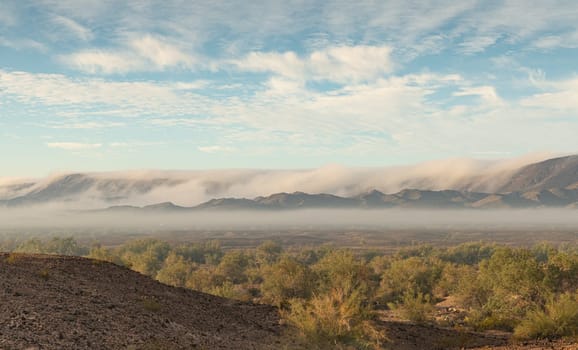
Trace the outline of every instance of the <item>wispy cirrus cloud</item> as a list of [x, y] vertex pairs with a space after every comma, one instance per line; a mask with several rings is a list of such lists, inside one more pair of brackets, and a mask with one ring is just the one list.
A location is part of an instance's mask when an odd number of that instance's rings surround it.
[[94, 37], [92, 30], [87, 27], [82, 25], [76, 21], [70, 18], [64, 16], [58, 15], [53, 15], [51, 19], [53, 23], [59, 27], [59, 30], [52, 34], [57, 34], [62, 37], [71, 38], [77, 39], [83, 41], [91, 41]]
[[51, 148], [64, 149], [62, 150], [75, 151], [88, 150], [101, 148], [103, 144], [99, 143], [92, 143], [70, 142], [49, 142], [45, 144]]
[[535, 108], [545, 109], [558, 112], [569, 113], [568, 116], [575, 118], [576, 113], [578, 113], [578, 78], [566, 79], [568, 80], [551, 81], [545, 80], [533, 81], [542, 91], [536, 94], [524, 98], [521, 102], [523, 106]]
[[46, 125], [48, 128], [59, 129], [74, 129], [79, 130], [83, 129], [87, 130], [94, 129], [110, 128], [121, 127], [127, 124], [122, 122], [102, 121], [60, 121], [55, 123], [50, 123]]
[[181, 48], [165, 39], [149, 35], [145, 35], [130, 39], [125, 45], [114, 49], [92, 49], [84, 50], [65, 55], [60, 56], [59, 60], [63, 63], [75, 69], [92, 74], [118, 74], [143, 71], [160, 71], [171, 68], [192, 68], [196, 61], [195, 57]]
[[38, 103], [48, 106], [74, 106], [85, 109], [91, 113], [97, 106], [102, 112], [106, 112], [106, 108], [112, 108], [115, 116], [121, 115], [128, 110], [130, 117], [136, 113], [147, 115], [161, 111], [172, 114], [190, 113], [189, 108], [196, 106], [195, 110], [200, 111], [207, 105], [202, 96], [190, 91], [197, 85], [190, 83], [185, 83], [185, 90], [182, 83], [176, 82], [158, 83], [146, 81], [115, 81], [96, 78], [71, 78], [62, 74], [36, 74], [25, 72], [0, 70], [0, 87], [5, 97], [32, 104]]
[[210, 154], [215, 153], [225, 152], [226, 153], [233, 152], [234, 148], [227, 146], [215, 145], [212, 145], [208, 146], [199, 146], [198, 149], [199, 151]]
[[501, 104], [503, 101], [498, 95], [494, 86], [478, 86], [476, 87], [463, 87], [452, 95], [457, 96], [477, 96], [489, 103], [495, 105]]
[[[396, 0], [383, 2], [363, 1], [348, 4], [340, 0], [316, 1], [255, 0], [248, 4], [230, 0], [215, 2], [188, 2], [150, 0], [115, 2], [107, 1], [43, 0], [32, 2], [39, 9], [37, 25], [30, 28], [34, 37], [45, 36], [47, 22], [46, 17], [55, 15], [78, 38], [98, 38], [101, 42], [99, 50], [109, 53], [125, 46], [126, 37], [136, 34], [159, 33], [181, 43], [192, 43], [198, 48], [209, 47], [213, 59], [235, 56], [240, 57], [252, 51], [270, 51], [271, 42], [284, 45], [279, 52], [289, 51], [294, 36], [305, 36], [297, 46], [305, 53], [339, 44], [358, 45], [388, 44], [403, 60], [411, 60], [418, 56], [446, 50], [469, 54], [480, 53], [500, 42], [518, 43], [528, 45], [565, 47], [565, 40], [551, 40], [555, 37], [566, 37], [574, 31], [578, 14], [573, 0], [536, 0], [529, 6], [526, 0], [514, 0], [503, 2], [482, 2], [475, 0], [456, 1], [446, 0], [411, 2]], [[6, 18], [13, 17], [5, 9]]]

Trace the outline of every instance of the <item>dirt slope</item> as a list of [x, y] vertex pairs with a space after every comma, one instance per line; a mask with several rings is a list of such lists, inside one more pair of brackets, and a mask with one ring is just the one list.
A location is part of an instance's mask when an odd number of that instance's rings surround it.
[[241, 303], [197, 292], [164, 285], [128, 269], [108, 263], [77, 257], [34, 255], [14, 255], [0, 254], [0, 349], [276, 349], [280, 347], [280, 329], [278, 315], [273, 307]]

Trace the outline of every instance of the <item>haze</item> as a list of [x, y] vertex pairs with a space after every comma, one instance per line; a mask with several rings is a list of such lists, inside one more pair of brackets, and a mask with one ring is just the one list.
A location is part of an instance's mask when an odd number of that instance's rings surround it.
[[47, 209], [9, 209], [0, 211], [0, 230], [51, 229], [133, 229], [140, 232], [148, 230], [155, 231], [217, 229], [223, 230], [264, 229], [329, 229], [333, 228], [388, 229], [473, 229], [482, 231], [490, 229], [516, 229], [533, 230], [556, 229], [578, 229], [578, 217], [575, 210], [565, 209], [501, 210], [400, 210], [396, 209], [380, 210], [311, 210], [253, 212], [249, 211], [217, 211], [186, 213], [139, 213], [131, 212], [119, 213], [59, 211]]

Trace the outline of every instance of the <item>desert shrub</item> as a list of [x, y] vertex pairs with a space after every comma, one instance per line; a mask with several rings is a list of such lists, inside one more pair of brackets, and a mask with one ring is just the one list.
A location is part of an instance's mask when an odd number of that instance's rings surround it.
[[422, 258], [431, 257], [437, 254], [436, 249], [432, 245], [428, 244], [418, 244], [407, 247], [404, 247], [398, 250], [395, 256], [395, 258], [402, 260], [407, 259], [413, 257], [417, 257]]
[[17, 246], [14, 250], [14, 252], [22, 253], [37, 254], [45, 253], [44, 246], [44, 242], [38, 239], [33, 238], [24, 242]]
[[419, 293], [433, 297], [435, 285], [440, 280], [443, 269], [443, 263], [437, 259], [414, 257], [410, 257], [406, 259], [399, 259], [392, 261], [391, 265], [382, 275], [380, 287], [380, 298], [387, 302], [395, 302], [400, 301], [405, 293], [411, 293], [415, 295]]
[[162, 306], [155, 298], [151, 297], [143, 297], [141, 300], [143, 306], [145, 310], [157, 313], [162, 307]]
[[263, 296], [263, 301], [278, 306], [286, 306], [290, 299], [307, 299], [311, 297], [314, 287], [315, 276], [308, 266], [301, 263], [294, 258], [290, 256], [285, 255], [274, 265], [263, 268], [263, 282], [261, 286], [261, 292]]
[[364, 302], [363, 293], [357, 290], [352, 292], [337, 288], [314, 297], [309, 301], [295, 298], [290, 304], [289, 310], [282, 311], [282, 317], [299, 331], [299, 333], [311, 347], [322, 349], [335, 349], [347, 345], [351, 345], [357, 348], [378, 348], [385, 339], [384, 334], [375, 328], [372, 322], [374, 315]]
[[170, 245], [168, 243], [152, 239], [143, 239], [126, 243], [118, 249], [116, 253], [120, 258], [123, 264], [138, 272], [151, 276], [155, 276], [162, 266], [171, 249]]
[[517, 326], [529, 311], [541, 306], [552, 292], [544, 283], [544, 268], [537, 260], [535, 255], [529, 249], [516, 249], [499, 247], [489, 260], [482, 261], [479, 268], [479, 274], [474, 278], [466, 274], [460, 284], [463, 289], [459, 293], [466, 305], [471, 307], [471, 311], [467, 321], [477, 329], [501, 329], [511, 331]]
[[553, 256], [557, 254], [557, 249], [552, 246], [551, 244], [544, 242], [543, 243], [537, 244], [532, 247], [531, 251], [535, 258], [539, 263], [544, 263], [546, 262], [551, 258], [549, 257]]
[[493, 329], [498, 330], [511, 331], [516, 327], [527, 311], [530, 305], [515, 297], [504, 295], [491, 295], [484, 305], [480, 308], [471, 309], [469, 314], [466, 318], [466, 322], [475, 329], [480, 331]]
[[565, 293], [556, 298], [552, 298], [548, 301], [543, 309], [534, 310], [529, 312], [524, 320], [515, 328], [514, 333], [515, 337], [525, 339], [531, 339], [554, 338], [566, 336], [574, 336], [578, 334], [578, 302], [576, 294]]
[[34, 238], [26, 241], [21, 244], [14, 250], [15, 252], [43, 254], [52, 254], [65, 255], [82, 256], [88, 254], [88, 248], [78, 244], [74, 238], [70, 237], [64, 238], [54, 237], [49, 240], [44, 241]]
[[6, 257], [5, 262], [11, 265], [17, 264], [20, 258], [20, 255], [17, 253], [11, 253]]
[[573, 291], [578, 290], [578, 254], [563, 252], [558, 252], [554, 254], [551, 254], [545, 267], [545, 274], [544, 281], [545, 285], [558, 293]]
[[38, 276], [45, 281], [49, 280], [50, 278], [50, 271], [48, 269], [44, 268], [38, 272]]
[[87, 247], [79, 245], [74, 238], [70, 237], [66, 238], [61, 238], [55, 237], [46, 243], [46, 251], [52, 254], [67, 255], [82, 256], [88, 254], [89, 249]]
[[470, 297], [470, 292], [472, 288], [472, 285], [477, 277], [477, 271], [475, 267], [468, 265], [461, 265], [448, 263], [443, 266], [441, 276], [434, 289], [434, 294], [438, 297], [442, 298], [451, 295], [462, 295]]
[[372, 258], [369, 262], [369, 266], [377, 276], [381, 276], [385, 271], [391, 267], [392, 258], [389, 256], [382, 255], [380, 256], [376, 256]]
[[323, 257], [326, 252], [315, 249], [307, 248], [299, 249], [299, 250], [293, 254], [298, 261], [308, 266], [314, 265], [316, 263]]
[[220, 242], [216, 240], [204, 241], [206, 242], [181, 244], [175, 247], [173, 250], [177, 255], [182, 256], [186, 260], [201, 264], [217, 265], [223, 256], [224, 254], [221, 248]]
[[492, 287], [483, 282], [479, 275], [479, 272], [476, 268], [468, 266], [457, 266], [444, 271], [444, 276], [440, 283], [442, 286], [447, 284], [454, 283], [449, 292], [458, 298], [457, 299], [461, 306], [467, 309], [480, 309], [485, 305], [492, 294]]
[[481, 261], [488, 260], [492, 256], [497, 246], [488, 244], [471, 242], [469, 243], [464, 243], [454, 247], [447, 248], [444, 252], [440, 254], [440, 259], [456, 264], [463, 265], [478, 265]]
[[227, 280], [221, 284], [214, 287], [206, 291], [207, 293], [218, 296], [230, 299], [234, 299], [238, 300], [247, 301], [251, 300], [252, 297], [247, 289], [246, 289], [241, 285], [236, 285], [231, 282]]
[[106, 261], [121, 265], [122, 261], [119, 256], [113, 253], [113, 250], [105, 248], [97, 244], [92, 246], [87, 256], [89, 258], [101, 261]]
[[431, 320], [434, 309], [429, 295], [425, 295], [421, 293], [414, 294], [410, 292], [404, 293], [401, 301], [392, 305], [392, 308], [399, 310], [402, 317], [413, 322], [421, 324]]
[[156, 279], [161, 282], [170, 285], [180, 287], [184, 287], [188, 279], [194, 268], [193, 263], [185, 260], [182, 256], [178, 255], [174, 252], [171, 252], [164, 261], [163, 266], [158, 272], [156, 276]]
[[185, 286], [190, 289], [206, 292], [208, 293], [212, 291], [215, 287], [220, 286], [226, 281], [225, 277], [221, 275], [216, 272], [216, 267], [209, 265], [204, 265], [191, 272], [186, 281]]
[[497, 292], [501, 292], [531, 301], [543, 300], [544, 294], [547, 293], [543, 285], [544, 275], [543, 268], [536, 260], [534, 255], [526, 249], [499, 248], [492, 256], [489, 260], [483, 262], [480, 266], [480, 276], [484, 283], [490, 286]]
[[368, 264], [360, 259], [356, 258], [352, 252], [348, 250], [335, 250], [327, 253], [316, 264], [312, 266], [312, 270], [316, 273], [318, 280], [317, 290], [322, 293], [328, 292], [330, 290], [340, 289], [346, 292], [356, 290], [360, 292], [367, 300], [373, 288], [372, 271]]
[[234, 284], [238, 284], [246, 282], [248, 279], [245, 270], [249, 267], [250, 261], [250, 257], [245, 252], [241, 251], [229, 251], [224, 255], [219, 264], [217, 268], [216, 272], [230, 281]]
[[266, 265], [270, 265], [276, 262], [280, 257], [283, 250], [280, 244], [273, 241], [268, 240], [259, 245], [256, 249], [255, 254], [255, 259], [256, 263], [260, 266]]

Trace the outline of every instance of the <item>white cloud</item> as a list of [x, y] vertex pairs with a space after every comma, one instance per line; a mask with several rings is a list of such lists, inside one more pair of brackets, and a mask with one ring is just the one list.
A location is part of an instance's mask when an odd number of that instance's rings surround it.
[[23, 38], [16, 39], [16, 40], [12, 39], [8, 39], [0, 36], [0, 46], [2, 46], [18, 50], [33, 50], [43, 52], [47, 50], [47, 47], [42, 43], [35, 40]]
[[58, 15], [54, 15], [51, 20], [56, 24], [60, 26], [64, 29], [64, 33], [69, 34], [68, 36], [76, 38], [83, 41], [88, 41], [93, 40], [94, 36], [91, 30], [70, 18]]
[[45, 144], [51, 148], [56, 148], [66, 150], [76, 151], [92, 149], [97, 149], [99, 148], [103, 145], [99, 143], [89, 143], [69, 142], [50, 142]]
[[[169, 44], [186, 43], [184, 52], [181, 45], [176, 45], [181, 54], [153, 43], [142, 43], [149, 48], [160, 47], [160, 53], [153, 53], [145, 60], [153, 63], [156, 70], [166, 67], [184, 66], [189, 68], [191, 58], [180, 57], [182, 52], [187, 56], [190, 48], [215, 47], [219, 52], [212, 58], [237, 56], [265, 47], [273, 41], [283, 43], [287, 37], [311, 33], [302, 43], [309, 49], [320, 49], [337, 45], [389, 45], [397, 56], [410, 60], [419, 55], [450, 49], [471, 54], [483, 51], [494, 44], [497, 39], [543, 47], [563, 47], [569, 45], [567, 39], [575, 30], [578, 17], [574, 0], [536, 0], [530, 5], [524, 0], [489, 2], [474, 0], [455, 1], [451, 0], [413, 1], [408, 4], [407, 0], [344, 2], [340, 0], [311, 1], [293, 0], [254, 0], [249, 3], [230, 0], [211, 2], [192, 2], [149, 0], [117, 2], [113, 1], [63, 0], [40, 0], [33, 2], [40, 15], [40, 26], [28, 28], [33, 38], [43, 37], [47, 30], [44, 19], [55, 13], [62, 23], [80, 38], [98, 37], [104, 44], [100, 51], [112, 54], [123, 50], [134, 51], [135, 47], [126, 42], [126, 38], [138, 33], [161, 33], [171, 39]], [[119, 70], [101, 68], [102, 72], [119, 72]]]
[[73, 122], [65, 121], [67, 122], [51, 123], [47, 125], [49, 128], [58, 129], [90, 129], [111, 128], [125, 126], [125, 123], [115, 122], [109, 122], [105, 121], [99, 122], [90, 121], [80, 122]]
[[242, 59], [231, 62], [240, 70], [255, 72], [270, 72], [291, 79], [306, 81], [311, 80], [327, 81], [341, 83], [361, 82], [375, 80], [392, 71], [393, 67], [391, 56], [391, 48], [387, 46], [372, 46], [360, 45], [358, 46], [337, 46], [315, 51], [305, 57], [300, 57], [294, 52], [277, 53], [271, 52], [264, 53], [260, 52], [252, 52]]
[[[544, 149], [544, 143], [531, 142], [539, 138], [551, 114], [559, 115], [560, 107], [576, 109], [576, 82], [535, 82], [544, 92], [527, 99], [503, 102], [492, 85], [478, 85], [456, 74], [443, 75], [430, 73], [386, 77], [347, 85], [327, 91], [312, 91], [295, 79], [276, 74], [266, 84], [244, 96], [211, 96], [220, 86], [183, 82], [175, 83], [111, 81], [94, 78], [70, 78], [57, 74], [37, 74], [0, 71], [0, 89], [3, 100], [14, 99], [45, 114], [46, 107], [55, 106], [55, 114], [78, 119], [63, 120], [60, 124], [78, 128], [103, 126], [89, 123], [115, 123], [118, 116], [131, 116], [130, 128], [165, 128], [186, 127], [204, 134], [204, 138], [192, 146], [203, 152], [227, 152], [226, 145], [219, 144], [220, 139], [239, 146], [245, 154], [305, 154], [312, 156], [341, 155], [371, 155], [376, 160], [396, 154], [415, 157], [425, 151], [441, 157], [479, 152], [499, 152], [509, 148], [513, 154]], [[577, 145], [571, 133], [577, 125], [569, 121], [547, 126], [561, 137], [548, 142], [551, 151], [562, 151]], [[471, 103], [460, 105], [459, 96], [480, 96]], [[205, 96], [194, 90], [203, 85]], [[514, 136], [510, 131], [514, 129], [519, 130]], [[82, 119], [85, 113], [91, 120]], [[552, 94], [556, 94], [558, 99], [552, 100]]]
[[211, 145], [213, 146], [202, 146], [198, 147], [198, 150], [205, 153], [224, 153], [222, 152], [229, 153], [234, 151], [233, 147], [215, 145]]
[[61, 61], [72, 68], [88, 73], [93, 74], [101, 73], [106, 74], [124, 73], [132, 71], [138, 71], [147, 69], [146, 62], [142, 58], [136, 57], [127, 52], [119, 52], [90, 49], [59, 57]]
[[569, 48], [578, 48], [578, 31], [573, 31], [575, 32], [563, 33], [559, 35], [549, 35], [541, 37], [537, 39], [533, 42], [533, 46], [540, 49], [544, 49]]
[[132, 141], [128, 142], [112, 142], [108, 145], [114, 148], [133, 148], [140, 147], [157, 146], [165, 144], [164, 142], [156, 141]]
[[546, 91], [521, 99], [521, 106], [544, 109], [561, 112], [568, 112], [575, 116], [578, 111], [578, 78], [573, 79], [558, 81], [537, 80], [533, 82], [539, 87]]
[[139, 56], [154, 64], [157, 68], [164, 69], [170, 67], [176, 67], [180, 66], [187, 67], [191, 67], [194, 63], [193, 57], [190, 55], [185, 53], [175, 45], [169, 43], [149, 35], [148, 35], [130, 40], [130, 45]]
[[476, 87], [464, 87], [459, 90], [452, 95], [457, 96], [478, 96], [485, 101], [491, 104], [495, 105], [503, 103], [502, 99], [498, 95], [495, 88], [492, 86], [480, 86]]
[[60, 56], [59, 60], [72, 68], [91, 74], [111, 74], [126, 73], [138, 71], [161, 71], [172, 68], [192, 68], [195, 63], [195, 60], [192, 55], [184, 51], [176, 45], [171, 43], [165, 38], [160, 38], [149, 35], [142, 35], [131, 39], [125, 43], [123, 47], [115, 49], [92, 49], [84, 50], [65, 55]]
[[483, 36], [473, 37], [463, 42], [459, 45], [460, 51], [465, 54], [474, 54], [485, 51], [485, 49], [495, 44], [499, 38], [499, 35], [485, 35]]
[[[13, 72], [0, 70], [0, 88], [1, 94], [27, 104], [34, 104], [39, 103], [48, 106], [74, 106], [74, 116], [94, 113], [94, 106], [98, 106], [99, 114], [107, 115], [106, 111], [111, 110], [110, 116], [141, 117], [153, 114], [157, 115], [188, 115], [196, 113], [205, 113], [212, 103], [207, 99], [188, 90], [183, 90], [181, 83], [162, 83], [135, 81], [131, 82], [119, 81], [110, 81], [93, 78], [74, 79], [60, 74], [36, 74], [24, 72]], [[63, 114], [71, 116], [67, 108], [62, 108]]]

